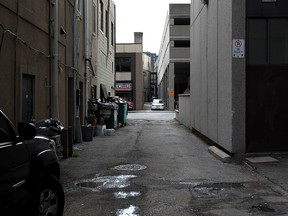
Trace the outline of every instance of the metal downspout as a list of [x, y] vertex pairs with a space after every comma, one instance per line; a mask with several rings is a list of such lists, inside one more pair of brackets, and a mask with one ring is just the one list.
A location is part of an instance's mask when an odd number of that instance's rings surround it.
[[59, 119], [59, 100], [58, 95], [59, 91], [58, 66], [58, 57], [59, 59], [58, 52], [58, 0], [50, 0], [51, 11], [50, 18], [51, 27], [50, 31], [51, 47], [51, 77], [51, 91], [50, 95], [51, 101], [51, 117]]
[[89, 60], [89, 31], [88, 14], [89, 16], [88, 9], [88, 0], [84, 0], [84, 55], [85, 63], [84, 82], [84, 114], [85, 112], [84, 119], [84, 123], [87, 124], [86, 118], [88, 117], [87, 104], [87, 76], [89, 69], [88, 61], [86, 60]]
[[76, 99], [77, 79], [77, 66], [78, 68], [77, 59], [77, 51], [78, 53], [77, 46], [77, 16], [78, 0], [75, 0], [74, 3], [74, 7], [73, 26], [73, 37], [72, 41], [73, 45], [73, 55], [72, 59], [73, 69], [73, 112], [72, 110], [73, 120], [72, 126], [73, 134], [73, 139], [75, 142], [76, 138], [76, 114], [77, 110]]

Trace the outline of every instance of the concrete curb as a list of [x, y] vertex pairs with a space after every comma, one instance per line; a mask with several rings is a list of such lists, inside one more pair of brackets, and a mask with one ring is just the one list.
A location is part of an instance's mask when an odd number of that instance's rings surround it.
[[209, 148], [208, 146], [208, 151], [214, 156], [220, 160], [224, 163], [230, 163], [231, 161], [231, 156], [221, 150], [215, 146], [210, 146]]

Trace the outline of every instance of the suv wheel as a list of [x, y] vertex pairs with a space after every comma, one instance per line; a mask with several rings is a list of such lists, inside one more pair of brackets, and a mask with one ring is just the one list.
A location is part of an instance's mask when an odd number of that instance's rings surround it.
[[53, 176], [51, 176], [43, 182], [40, 192], [39, 209], [39, 216], [62, 216], [64, 207], [64, 194], [63, 189], [61, 184], [57, 178]]

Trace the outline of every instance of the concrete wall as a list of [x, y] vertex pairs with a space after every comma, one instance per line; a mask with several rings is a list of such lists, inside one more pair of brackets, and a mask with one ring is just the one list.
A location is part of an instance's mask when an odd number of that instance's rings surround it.
[[179, 108], [177, 116], [177, 120], [187, 127], [191, 129], [192, 129], [191, 124], [191, 120], [190, 122], [191, 116], [191, 107], [190, 98], [190, 94], [179, 94]]
[[203, 5], [200, 0], [191, 2], [191, 73], [190, 77], [191, 89], [191, 121], [192, 127], [227, 150], [233, 153], [238, 153], [245, 152], [245, 59], [232, 59], [232, 42], [233, 38], [245, 39], [245, 0], [232, 0], [210, 1], [208, 5]]
[[35, 93], [33, 96], [33, 119], [38, 120], [49, 116], [49, 97], [50, 93], [49, 82], [49, 57], [40, 54], [35, 52], [19, 40], [15, 40], [15, 35], [35, 49], [43, 51], [49, 56], [49, 2], [47, 1], [13, 1], [4, 0], [0, 2], [0, 19], [2, 24], [6, 31], [0, 27], [0, 36], [3, 40], [0, 56], [0, 109], [6, 113], [11, 120], [15, 123], [22, 120], [22, 111], [23, 75], [31, 75], [34, 79], [34, 85]]

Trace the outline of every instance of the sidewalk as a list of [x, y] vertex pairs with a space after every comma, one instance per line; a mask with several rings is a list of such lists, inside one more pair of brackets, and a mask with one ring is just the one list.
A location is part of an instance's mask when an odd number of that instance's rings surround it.
[[[269, 185], [272, 189], [281, 194], [287, 197], [288, 197], [288, 155], [272, 155], [271, 158], [273, 158], [277, 160], [276, 162], [269, 162], [253, 163], [244, 161], [244, 164], [249, 170], [257, 175], [260, 180]], [[257, 158], [261, 158], [260, 156]]]

